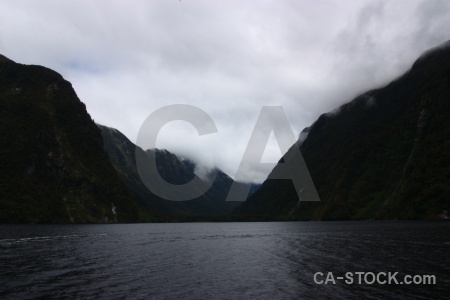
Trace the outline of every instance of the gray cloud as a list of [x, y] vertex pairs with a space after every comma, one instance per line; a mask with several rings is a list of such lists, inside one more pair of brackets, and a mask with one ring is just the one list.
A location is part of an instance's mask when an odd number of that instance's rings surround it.
[[[283, 105], [295, 134], [315, 121], [320, 114], [330, 111], [366, 90], [381, 86], [406, 71], [422, 52], [449, 39], [450, 17], [450, 5], [448, 1], [429, 0], [421, 1], [265, 1], [254, 2], [233, 0], [223, 1], [166, 0], [160, 1], [12, 1], [0, 1], [0, 53], [18, 62], [44, 65], [58, 71], [73, 84], [79, 96], [96, 122], [117, 128], [134, 141], [142, 123], [149, 114], [164, 105], [184, 103], [198, 106], [213, 117], [219, 132], [213, 135], [198, 137], [195, 128], [184, 122], [175, 122], [164, 127], [156, 145], [203, 162], [208, 167], [217, 166], [233, 176], [238, 167], [262, 105]], [[271, 140], [264, 157], [266, 161], [278, 161], [280, 154], [275, 141]], [[259, 168], [247, 168], [248, 179], [262, 172]]]

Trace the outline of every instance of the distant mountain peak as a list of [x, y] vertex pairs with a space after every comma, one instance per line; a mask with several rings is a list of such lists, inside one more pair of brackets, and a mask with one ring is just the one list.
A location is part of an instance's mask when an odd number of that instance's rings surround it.
[[[171, 201], [161, 198], [153, 193], [142, 182], [136, 166], [135, 153], [143, 151], [148, 155], [150, 159], [155, 159], [159, 174], [164, 180], [175, 185], [185, 184], [191, 181], [196, 175], [201, 179], [195, 172], [196, 164], [191, 160], [183, 156], [177, 155], [165, 149], [149, 149], [145, 151], [140, 147], [135, 145], [118, 130], [97, 124], [101, 131], [104, 143], [104, 148], [107, 152], [111, 162], [118, 172], [124, 182], [135, 195], [142, 207], [152, 213], [155, 213], [170, 218], [174, 216], [213, 216], [226, 215], [239, 204], [225, 201], [229, 188], [234, 181], [223, 173], [219, 173], [209, 189], [206, 193], [196, 198], [189, 201]], [[192, 189], [199, 189], [200, 185], [196, 184]], [[200, 184], [211, 183], [205, 181]]]

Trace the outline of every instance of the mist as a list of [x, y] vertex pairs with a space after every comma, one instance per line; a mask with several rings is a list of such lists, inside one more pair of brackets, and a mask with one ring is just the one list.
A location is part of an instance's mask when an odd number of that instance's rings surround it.
[[[118, 129], [134, 142], [144, 120], [157, 109], [172, 104], [188, 104], [196, 106], [210, 114], [219, 132], [199, 137], [193, 125], [183, 121], [167, 124], [158, 135], [157, 146], [198, 162], [201, 171], [216, 167], [233, 177], [237, 170], [262, 106], [282, 105], [287, 114], [292, 130], [297, 137], [304, 128], [312, 124], [321, 114], [332, 111], [365, 91], [382, 86], [404, 73], [423, 52], [448, 40], [450, 24], [450, 2], [446, 1], [265, 1], [253, 2], [231, 1], [135, 1], [131, 4], [119, 1], [0, 1], [0, 53], [19, 63], [44, 65], [60, 73], [73, 84], [75, 90], [95, 122]], [[281, 154], [275, 139], [270, 139], [264, 157], [265, 162], [278, 162]], [[245, 171], [248, 181], [268, 175], [256, 166], [249, 166]], [[368, 98], [368, 106], [374, 104]]]

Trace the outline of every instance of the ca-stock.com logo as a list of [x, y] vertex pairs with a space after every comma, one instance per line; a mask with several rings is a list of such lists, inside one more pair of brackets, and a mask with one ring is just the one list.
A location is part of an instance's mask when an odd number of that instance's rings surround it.
[[[288, 179], [292, 181], [298, 196], [298, 201], [320, 201], [318, 194], [299, 148], [296, 144], [296, 140], [282, 106], [263, 106], [260, 112], [252, 133], [245, 150], [235, 177], [235, 181], [228, 192], [227, 201], [245, 201], [250, 190], [250, 185], [236, 184], [244, 178], [244, 166], [255, 166], [262, 167], [270, 174], [268, 179]], [[175, 104], [162, 107], [148, 116], [142, 125], [138, 134], [137, 145], [147, 145], [151, 149], [156, 148], [156, 142], [158, 134], [162, 127], [168, 123], [175, 121], [186, 121], [193, 125], [200, 136], [219, 132], [211, 116], [201, 109], [192, 105], [180, 104]], [[211, 180], [205, 182], [196, 176], [190, 182], [180, 185], [172, 184], [164, 180], [158, 170], [155, 157], [136, 147], [136, 165], [141, 180], [152, 193], [164, 199], [174, 201], [185, 201], [195, 199], [207, 192], [213, 183], [218, 171], [211, 174]], [[261, 161], [272, 131], [277, 141], [279, 147], [284, 156], [284, 163], [262, 163]]]

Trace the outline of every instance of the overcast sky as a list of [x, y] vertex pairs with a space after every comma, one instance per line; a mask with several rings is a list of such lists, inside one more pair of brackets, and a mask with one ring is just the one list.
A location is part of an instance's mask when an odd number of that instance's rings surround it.
[[[321, 114], [332, 110], [360, 93], [387, 83], [407, 70], [418, 56], [426, 50], [450, 39], [450, 1], [415, 0], [391, 1], [302, 1], [298, 0], [208, 1], [191, 0], [131, 1], [86, 1], [0, 0], [0, 53], [19, 63], [44, 65], [60, 73], [71, 82], [95, 122], [118, 129], [135, 143], [141, 123], [154, 111], [169, 104], [189, 104], [197, 106], [209, 114], [217, 125], [218, 133], [199, 137], [193, 126], [180, 120], [164, 127], [158, 138], [157, 146], [202, 162], [206, 166], [217, 166], [234, 177], [262, 105], [281, 105], [286, 112], [292, 129], [297, 136], [302, 129], [312, 124]], [[281, 155], [276, 142], [272, 137], [264, 155], [264, 162], [277, 162]], [[258, 168], [247, 168], [248, 179], [264, 176]]]

